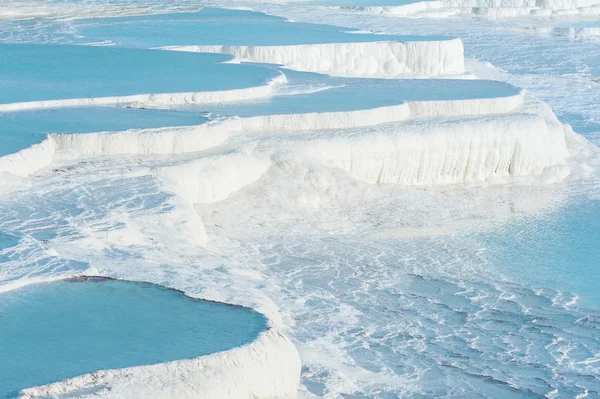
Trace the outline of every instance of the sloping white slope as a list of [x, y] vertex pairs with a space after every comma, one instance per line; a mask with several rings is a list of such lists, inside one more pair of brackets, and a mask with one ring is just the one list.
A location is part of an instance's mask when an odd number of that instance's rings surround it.
[[171, 190], [192, 203], [207, 203], [216, 202], [227, 198], [230, 194], [255, 181], [272, 165], [269, 158], [258, 158], [242, 153], [228, 153], [215, 156], [211, 156], [178, 165], [153, 169], [155, 174], [171, 184]]
[[288, 337], [273, 327], [259, 336], [257, 340], [247, 345], [223, 352], [187, 360], [176, 361], [154, 365], [95, 372], [45, 386], [29, 388], [22, 391], [20, 398], [41, 398], [45, 397], [66, 398], [112, 398], [145, 399], [149, 398], [164, 399], [208, 398], [231, 399], [264, 398], [295, 398], [299, 381], [301, 364], [298, 352]]
[[210, 45], [190, 46], [169, 46], [162, 49], [169, 50], [231, 54], [244, 61], [278, 64], [283, 65], [290, 69], [353, 77], [390, 77], [406, 75], [421, 75], [428, 76], [464, 74], [464, 49], [460, 39], [430, 41], [337, 43], [273, 46], [214, 46]]
[[420, 185], [443, 184], [482, 181], [526, 175], [539, 175], [548, 167], [559, 164], [564, 164], [568, 156], [563, 127], [559, 122], [539, 115], [518, 114], [514, 115], [447, 121], [429, 121], [395, 125], [367, 132], [347, 135], [333, 135], [312, 140], [300, 140], [292, 145], [295, 151], [301, 152], [303, 156], [315, 159], [326, 165], [347, 170], [353, 177], [369, 183], [394, 183], [408, 185]]
[[5, 172], [18, 176], [28, 176], [49, 165], [52, 161], [56, 150], [54, 139], [48, 138], [38, 144], [35, 144], [16, 153], [6, 155], [0, 157], [0, 173]]

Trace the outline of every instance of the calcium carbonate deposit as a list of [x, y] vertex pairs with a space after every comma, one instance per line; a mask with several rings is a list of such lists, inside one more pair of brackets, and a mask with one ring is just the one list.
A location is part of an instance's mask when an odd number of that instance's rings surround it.
[[5, 0], [0, 6], [0, 321], [0, 397], [5, 398], [303, 398], [600, 398], [600, 110], [599, 0], [351, 0], [202, 2], [198, 0]]

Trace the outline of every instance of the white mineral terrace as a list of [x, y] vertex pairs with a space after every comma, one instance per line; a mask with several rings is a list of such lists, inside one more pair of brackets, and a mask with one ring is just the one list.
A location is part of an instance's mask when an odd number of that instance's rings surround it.
[[[548, 106], [522, 91], [506, 95], [483, 98], [399, 100], [397, 104], [353, 110], [228, 117], [199, 125], [81, 134], [51, 134], [41, 143], [0, 158], [0, 180], [9, 174], [23, 178], [34, 175], [55, 162], [58, 154], [93, 157], [125, 155], [144, 164], [134, 172], [155, 177], [165, 189], [188, 207], [221, 201], [259, 179], [269, 170], [299, 160], [346, 173], [349, 177], [369, 184], [440, 185], [470, 182], [507, 182], [522, 176], [544, 176], [554, 182], [568, 175], [569, 140], [574, 133], [560, 122]], [[95, 372], [45, 386], [28, 388], [21, 392], [21, 398], [67, 397], [92, 398], [296, 398], [301, 366], [297, 349], [275, 320], [253, 343], [227, 351], [202, 357], [153, 365]], [[296, 70], [350, 77], [435, 77], [464, 74], [463, 45], [459, 38], [435, 41], [342, 43], [277, 46], [172, 46], [164, 49], [232, 54], [242, 61], [277, 64]], [[597, 12], [600, 0], [445, 0], [421, 2], [398, 7], [357, 7], [362, 11], [405, 15], [432, 10], [455, 9], [493, 17], [527, 14], [550, 14], [576, 10], [581, 13]], [[274, 84], [284, 84], [285, 78], [281, 77], [266, 86], [239, 90], [202, 93], [143, 94], [118, 98], [88, 98], [0, 105], [0, 112], [82, 105], [127, 104], [138, 100], [150, 106], [250, 100], [272, 96]], [[198, 231], [197, 245], [205, 245], [208, 239], [199, 215], [193, 222]], [[165, 155], [172, 155], [168, 164], [163, 161]]]
[[340, 76], [364, 77], [426, 76], [449, 75], [458, 75], [464, 73], [463, 45], [460, 39], [397, 42], [393, 41], [377, 42], [311, 44], [280, 46], [211, 46], [207, 45], [191, 46], [174, 46], [162, 47], [167, 50], [231, 54], [243, 61], [278, 64], [297, 70], [324, 73]]

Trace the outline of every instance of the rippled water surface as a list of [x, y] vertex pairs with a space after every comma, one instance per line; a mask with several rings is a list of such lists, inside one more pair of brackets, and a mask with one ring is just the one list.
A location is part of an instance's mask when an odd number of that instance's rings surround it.
[[221, 64], [231, 59], [230, 55], [204, 54], [101, 47], [76, 46], [14, 45], [0, 45], [0, 74], [4, 77], [0, 82], [0, 103], [11, 103], [62, 99], [122, 96], [137, 94], [170, 93], [215, 91], [239, 89], [263, 85], [279, 73], [271, 68], [249, 65]]
[[[291, 289], [283, 290], [303, 307], [295, 307], [296, 336], [310, 361], [304, 373], [307, 389], [318, 396], [325, 395], [333, 385], [342, 392], [356, 389], [357, 397], [397, 398], [466, 397], [517, 398], [542, 397], [555, 390], [562, 397], [573, 397], [587, 393], [597, 398], [600, 387], [598, 364], [600, 313], [593, 311], [580, 311], [564, 307], [565, 298], [556, 290], [533, 288], [521, 284], [484, 279], [477, 252], [455, 239], [447, 238], [378, 243], [349, 243], [345, 246], [331, 239], [301, 244], [288, 242], [264, 249], [264, 260]], [[475, 274], [469, 267], [481, 270]]]
[[552, 288], [576, 293], [579, 297], [578, 305], [600, 310], [600, 291], [597, 284], [600, 280], [600, 206], [600, 200], [585, 198], [572, 199], [554, 212], [536, 217], [528, 217], [521, 221], [506, 226], [483, 237], [488, 244], [486, 248], [498, 269], [517, 280], [523, 279], [535, 286]]

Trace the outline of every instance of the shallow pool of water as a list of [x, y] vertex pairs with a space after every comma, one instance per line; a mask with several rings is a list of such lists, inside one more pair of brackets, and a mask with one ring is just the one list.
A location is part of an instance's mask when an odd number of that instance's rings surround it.
[[241, 64], [222, 64], [233, 57], [227, 55], [174, 52], [104, 47], [48, 45], [0, 45], [0, 103], [10, 103], [64, 99], [124, 96], [142, 94], [220, 91], [246, 88], [264, 85], [280, 73], [276, 70], [264, 66]]
[[600, 292], [597, 285], [600, 280], [600, 208], [600, 200], [578, 197], [569, 200], [555, 211], [526, 217], [517, 222], [508, 224], [501, 229], [482, 234], [484, 245], [497, 270], [514, 280], [528, 283], [532, 286], [547, 287], [574, 293], [579, 297], [578, 306], [600, 309]]
[[189, 298], [182, 293], [156, 285], [103, 279], [77, 279], [34, 285], [0, 294], [0, 398], [12, 398], [21, 389], [53, 382], [102, 369], [111, 369], [151, 364], [206, 355], [246, 344], [254, 340], [268, 325], [264, 316], [247, 308]]
[[448, 39], [440, 36], [409, 36], [362, 34], [352, 34], [353, 30], [318, 24], [292, 23], [282, 18], [251, 11], [205, 8], [195, 13], [182, 13], [128, 17], [89, 19], [71, 22], [70, 27], [82, 38], [76, 39], [85, 42], [100, 42], [108, 40], [116, 44], [143, 47], [195, 45], [262, 45], [267, 46], [305, 44], [386, 41], [420, 41]]
[[260, 115], [287, 114], [318, 112], [339, 112], [368, 109], [401, 104], [408, 101], [433, 101], [479, 99], [505, 97], [518, 94], [520, 89], [500, 81], [443, 79], [400, 79], [396, 80], [382, 79], [342, 78], [283, 69], [289, 83], [278, 94], [260, 101], [214, 105], [188, 105], [192, 109], [206, 109], [224, 116], [237, 116], [246, 117]]

